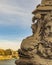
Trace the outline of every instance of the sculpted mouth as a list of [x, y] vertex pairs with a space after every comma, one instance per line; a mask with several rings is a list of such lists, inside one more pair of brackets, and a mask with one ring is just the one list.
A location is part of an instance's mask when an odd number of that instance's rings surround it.
[[52, 37], [52, 33], [51, 31], [48, 35], [48, 37]]
[[49, 42], [48, 44], [52, 49], [52, 42]]

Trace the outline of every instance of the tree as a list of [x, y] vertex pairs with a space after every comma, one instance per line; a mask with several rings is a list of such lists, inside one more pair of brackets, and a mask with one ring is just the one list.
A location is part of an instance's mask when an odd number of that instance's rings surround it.
[[6, 49], [5, 51], [5, 55], [12, 55], [12, 50], [10, 49]]
[[3, 55], [1, 56], [5, 55], [5, 50], [1, 49], [0, 50], [0, 55]]

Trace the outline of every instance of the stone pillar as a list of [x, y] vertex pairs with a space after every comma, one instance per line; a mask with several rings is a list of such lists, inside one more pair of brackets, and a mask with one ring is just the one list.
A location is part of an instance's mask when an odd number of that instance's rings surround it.
[[52, 65], [52, 0], [42, 0], [41, 4], [36, 7], [36, 10], [35, 10], [31, 13], [34, 14], [33, 18], [32, 19], [32, 23], [33, 23], [31, 27], [32, 28], [32, 32], [33, 34], [25, 39], [22, 40], [21, 47], [18, 51], [19, 57], [19, 59], [15, 61], [16, 65]]

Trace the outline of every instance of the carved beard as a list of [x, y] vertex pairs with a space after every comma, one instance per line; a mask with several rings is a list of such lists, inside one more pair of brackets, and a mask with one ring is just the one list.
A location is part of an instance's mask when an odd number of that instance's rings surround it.
[[43, 38], [43, 41], [41, 42], [43, 42], [45, 47], [50, 48], [52, 49], [52, 33], [47, 33], [49, 34], [46, 33]]
[[40, 54], [39, 52], [40, 56], [42, 53], [42, 57], [49, 59], [52, 59], [52, 33], [50, 34], [51, 33], [47, 34], [47, 32], [43, 37], [43, 39], [41, 41], [42, 49], [39, 50]]
[[43, 39], [49, 43], [49, 44], [52, 43], [52, 33], [46, 34], [48, 33], [46, 33], [43, 38]]
[[48, 59], [52, 59], [52, 43], [48, 42], [50, 43], [46, 42], [48, 41], [42, 40], [43, 41], [39, 44], [38, 53], [41, 57]]
[[43, 35], [44, 33], [43, 39], [49, 43], [52, 43], [52, 20], [48, 22], [47, 21], [44, 28], [44, 32]]

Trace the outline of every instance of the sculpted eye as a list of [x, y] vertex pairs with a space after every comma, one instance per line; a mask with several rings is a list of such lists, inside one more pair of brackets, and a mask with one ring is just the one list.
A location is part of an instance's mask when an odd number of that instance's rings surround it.
[[48, 26], [46, 27], [50, 29], [51, 27], [52, 26]]
[[51, 29], [51, 26], [47, 26], [43, 29]]

